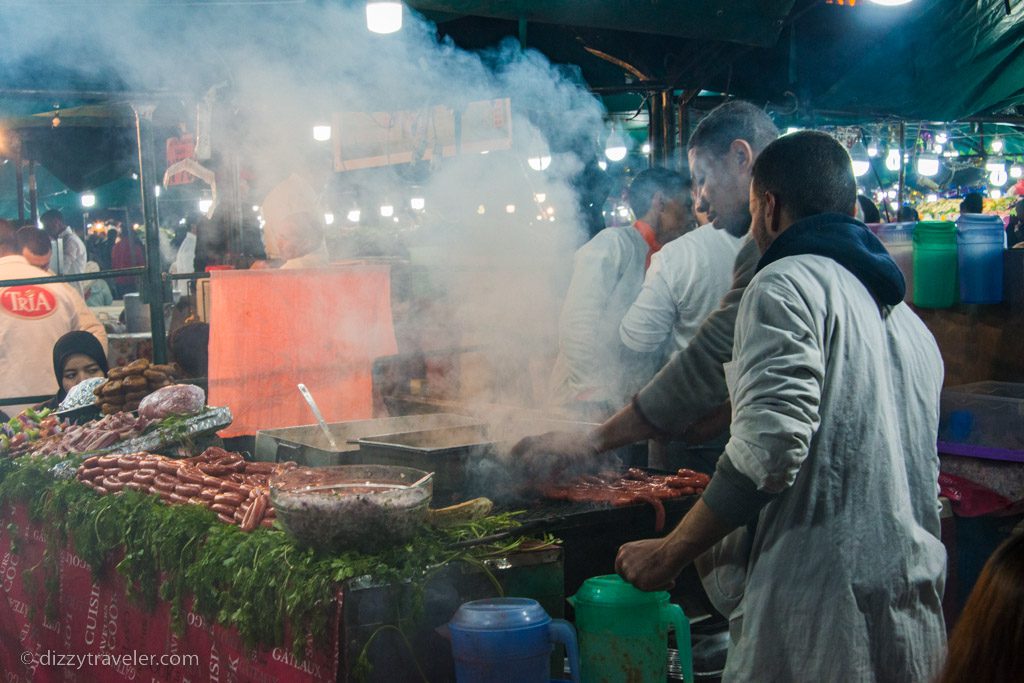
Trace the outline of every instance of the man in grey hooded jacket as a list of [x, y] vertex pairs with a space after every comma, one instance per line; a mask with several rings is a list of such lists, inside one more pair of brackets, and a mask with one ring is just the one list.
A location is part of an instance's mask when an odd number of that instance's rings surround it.
[[847, 152], [836, 140], [822, 133], [804, 132], [786, 136], [766, 147], [754, 165], [750, 193], [751, 233], [762, 255], [740, 305], [735, 331], [733, 360], [724, 367], [733, 407], [730, 438], [707, 492], [668, 537], [624, 544], [615, 567], [628, 580], [646, 591], [668, 587], [683, 568], [702, 555], [705, 588], [730, 620], [731, 645], [723, 681], [931, 681], [941, 667], [945, 638], [941, 608], [946, 558], [939, 536], [936, 436], [943, 369], [936, 343], [922, 322], [903, 302], [905, 285], [900, 271], [877, 239], [853, 217], [856, 186]]

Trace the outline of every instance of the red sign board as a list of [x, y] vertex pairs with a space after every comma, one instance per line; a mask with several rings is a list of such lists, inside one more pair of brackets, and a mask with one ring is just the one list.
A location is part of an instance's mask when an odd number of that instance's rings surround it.
[[[185, 628], [180, 634], [173, 629], [169, 602], [158, 601], [153, 613], [127, 599], [124, 578], [110, 565], [101, 577], [94, 577], [87, 563], [70, 548], [61, 548], [56, 620], [50, 623], [43, 615], [48, 590], [40, 578], [46, 541], [41, 527], [29, 520], [25, 507], [4, 508], [4, 521], [0, 527], [0, 680], [4, 683], [64, 683], [68, 681], [98, 683], [182, 683], [206, 681], [225, 683], [333, 683], [338, 680], [340, 619], [340, 596], [331, 607], [329, 648], [311, 650], [305, 661], [297, 661], [289, 647], [246, 649], [236, 631], [209, 623], [186, 605]], [[34, 567], [36, 574], [30, 581], [25, 574]]]
[[[193, 157], [195, 150], [195, 137], [191, 134], [184, 134], [180, 137], [176, 138], [168, 138], [166, 142], [166, 154], [168, 167], [177, 162]], [[195, 180], [194, 176], [188, 173], [178, 173], [169, 178], [166, 186], [189, 184]]]
[[5, 312], [18, 317], [32, 319], [44, 318], [54, 313], [57, 308], [56, 296], [46, 288], [36, 285], [26, 285], [6, 288], [0, 291], [0, 306]]

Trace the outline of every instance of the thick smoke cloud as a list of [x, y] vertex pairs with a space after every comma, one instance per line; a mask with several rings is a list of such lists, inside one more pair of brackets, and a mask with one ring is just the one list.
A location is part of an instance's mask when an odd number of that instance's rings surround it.
[[[214, 148], [240, 150], [263, 189], [308, 157], [311, 126], [339, 111], [396, 111], [444, 105], [457, 109], [474, 100], [511, 97], [513, 149], [485, 155], [465, 154], [429, 162], [429, 170], [418, 169], [413, 179], [399, 168], [351, 179], [340, 173], [336, 229], [341, 229], [348, 204], [361, 208], [364, 218], [374, 214], [381, 199], [407, 205], [413, 184], [427, 203], [415, 232], [401, 236], [414, 263], [430, 266], [433, 285], [450, 298], [447, 338], [423, 345], [482, 344], [486, 358], [517, 382], [538, 385], [547, 371], [530, 360], [553, 353], [559, 297], [571, 271], [571, 254], [584, 238], [572, 181], [593, 157], [602, 126], [603, 108], [572, 73], [549, 63], [543, 56], [509, 41], [481, 53], [469, 53], [438, 37], [435, 26], [407, 9], [403, 31], [384, 37], [366, 31], [363, 2], [211, 3], [0, 2], [5, 68], [17, 83], [18, 69], [45, 63], [54, 83], [66, 77], [68, 86], [114, 82], [130, 90], [181, 92], [182, 111], [188, 111], [211, 87], [218, 86], [216, 107], [235, 114], [215, 130]], [[553, 159], [543, 173], [530, 169], [525, 158], [540, 140]]]

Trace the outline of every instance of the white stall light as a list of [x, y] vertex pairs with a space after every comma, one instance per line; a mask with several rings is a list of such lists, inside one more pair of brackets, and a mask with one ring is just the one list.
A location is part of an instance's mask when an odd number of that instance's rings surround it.
[[325, 142], [331, 139], [332, 130], [330, 125], [321, 124], [313, 126], [313, 139], [320, 142]]
[[934, 154], [919, 154], [917, 161], [917, 172], [919, 176], [931, 177], [936, 175], [939, 171], [939, 158]]
[[425, 197], [412, 197], [410, 200], [410, 207], [414, 210], [418, 211], [422, 211], [425, 207]]
[[389, 218], [394, 215], [394, 206], [390, 204], [381, 205], [379, 210], [382, 217]]
[[542, 155], [532, 156], [527, 159], [529, 167], [538, 172], [546, 170], [550, 166], [552, 159], [551, 155]]
[[887, 169], [894, 172], [899, 171], [901, 164], [901, 154], [898, 148], [893, 147], [889, 149], [885, 164]]
[[361, 218], [361, 211], [358, 209], [353, 209], [347, 212], [347, 220], [352, 223], [358, 223]]
[[325, 225], [331, 225], [335, 222], [335, 217], [333, 213], [328, 212], [324, 214], [324, 219]]
[[403, 3], [390, 0], [368, 0], [366, 4], [366, 21], [368, 30], [380, 34], [390, 34], [401, 30], [403, 21]]
[[81, 195], [81, 205], [85, 208], [90, 208], [94, 206], [96, 202], [96, 198], [95, 194], [91, 193], [85, 193]]
[[198, 206], [200, 213], [205, 214], [209, 211], [212, 206], [214, 200], [207, 198], [199, 199]]
[[536, 202], [541, 203], [545, 201], [546, 199], [546, 193], [535, 193], [534, 198]]
[[506, 213], [510, 214], [514, 214], [516, 210], [516, 206], [513, 204], [508, 204], [505, 208]]

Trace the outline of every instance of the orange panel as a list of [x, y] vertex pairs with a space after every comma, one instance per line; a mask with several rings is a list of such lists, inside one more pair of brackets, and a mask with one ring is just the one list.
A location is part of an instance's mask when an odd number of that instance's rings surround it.
[[314, 418], [295, 385], [305, 382], [329, 422], [372, 417], [372, 363], [376, 357], [397, 353], [391, 315], [389, 267], [377, 265], [347, 265], [323, 269], [289, 270], [216, 271], [211, 274], [209, 405], [228, 406], [234, 414], [234, 423], [220, 434], [224, 436], [253, 435], [258, 430], [314, 423]]

